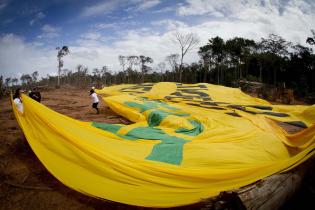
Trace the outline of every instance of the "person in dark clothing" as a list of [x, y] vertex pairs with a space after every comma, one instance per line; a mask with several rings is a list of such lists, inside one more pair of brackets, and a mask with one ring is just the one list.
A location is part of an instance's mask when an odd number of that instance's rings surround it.
[[34, 87], [32, 91], [29, 93], [29, 97], [30, 97], [38, 102], [42, 101], [41, 100], [41, 96], [40, 92], [39, 92], [37, 87]]

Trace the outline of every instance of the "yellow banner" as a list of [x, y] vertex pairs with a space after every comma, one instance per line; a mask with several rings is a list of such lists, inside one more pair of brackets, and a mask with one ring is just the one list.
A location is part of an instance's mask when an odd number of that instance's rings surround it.
[[[15, 106], [13, 108], [17, 119], [26, 137], [34, 152], [49, 171], [64, 184], [80, 192], [96, 197], [134, 205], [150, 207], [166, 207], [179, 206], [198, 202], [206, 198], [217, 195], [222, 191], [235, 189], [252, 183], [267, 176], [290, 169], [313, 155], [315, 146], [315, 106], [295, 106], [273, 105], [261, 99], [250, 97], [237, 89], [203, 83], [190, 85], [164, 82], [164, 83], [132, 85], [123, 85], [108, 87], [96, 92], [100, 94], [106, 94], [103, 99], [112, 110], [132, 121], [132, 125], [110, 124], [95, 122], [81, 122], [60, 114], [23, 95], [24, 114], [19, 113]], [[276, 120], [304, 128], [300, 133], [290, 135], [277, 125]]]

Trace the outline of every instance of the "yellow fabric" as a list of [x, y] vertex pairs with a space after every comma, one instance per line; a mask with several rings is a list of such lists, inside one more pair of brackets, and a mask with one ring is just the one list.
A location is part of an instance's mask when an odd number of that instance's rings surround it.
[[[96, 197], [138, 206], [155, 207], [166, 207], [179, 206], [198, 202], [205, 198], [217, 195], [222, 191], [235, 189], [252, 183], [267, 176], [287, 170], [301, 163], [314, 154], [315, 142], [315, 106], [275, 106], [261, 99], [253, 98], [236, 89], [207, 84], [195, 84], [191, 85], [171, 83], [158, 83], [157, 84], [125, 85], [107, 87], [96, 92], [108, 95], [102, 98], [112, 110], [134, 122], [130, 125], [116, 125], [103, 129], [97, 128], [98, 125], [88, 122], [81, 122], [60, 114], [23, 95], [24, 113], [22, 114], [13, 106], [16, 117], [31, 147], [40, 160], [51, 173], [64, 184], [80, 192]], [[294, 135], [289, 135], [276, 124], [274, 120], [285, 122], [303, 122], [308, 128]], [[270, 113], [280, 113], [281, 117], [270, 115]]]

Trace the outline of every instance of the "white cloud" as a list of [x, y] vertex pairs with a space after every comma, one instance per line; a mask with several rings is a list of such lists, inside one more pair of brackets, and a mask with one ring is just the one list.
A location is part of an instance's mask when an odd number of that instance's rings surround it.
[[81, 17], [87, 17], [103, 15], [108, 15], [120, 6], [123, 7], [128, 7], [124, 10], [127, 12], [134, 12], [141, 11], [152, 8], [156, 6], [161, 3], [160, 0], [111, 0], [103, 1], [99, 3], [85, 7], [81, 13]]
[[177, 14], [181, 16], [185, 16], [194, 15], [198, 16], [203, 15], [207, 15], [217, 17], [233, 17], [238, 16], [245, 11], [250, 10], [254, 10], [260, 13], [277, 15], [281, 15], [281, 13], [291, 7], [297, 8], [304, 13], [309, 14], [314, 12], [315, 6], [315, 1], [311, 0], [276, 0], [272, 1], [268, 0], [241, 0], [237, 1], [233, 0], [223, 0], [219, 1], [213, 0], [186, 0], [186, 4], [182, 4], [177, 10]]
[[30, 20], [29, 24], [32, 26], [33, 25], [37, 22], [46, 17], [46, 16], [43, 12], [39, 12], [39, 14], [38, 12], [34, 18]]
[[172, 12], [176, 10], [175, 8], [171, 7], [167, 7], [157, 10], [153, 11], [153, 13], [163, 13]]
[[29, 24], [32, 26], [36, 21], [34, 20], [36, 19], [31, 19], [33, 20], [30, 20]]
[[1, 24], [6, 25], [11, 23], [15, 20], [11, 18], [7, 19], [6, 19], [1, 22], [3, 23]]
[[103, 36], [100, 32], [91, 31], [93, 32], [88, 32], [81, 35], [80, 34], [80, 38], [75, 42], [77, 42], [79, 46], [91, 47], [92, 48], [102, 45], [104, 45], [104, 42], [110, 38], [108, 37]]
[[55, 38], [59, 36], [60, 34], [61, 29], [60, 27], [56, 27], [48, 24], [45, 24], [41, 29], [42, 33], [37, 37], [41, 39], [44, 38]]
[[159, 3], [160, 5], [160, 1], [158, 0], [144, 0], [144, 1], [140, 3], [138, 7], [137, 6], [136, 11], [141, 11], [152, 8], [158, 5]]
[[[187, 4], [180, 6], [177, 11], [177, 14], [181, 16], [199, 16], [203, 15], [203, 23], [195, 26], [200, 34], [204, 31], [208, 31], [208, 36], [213, 35], [218, 35], [227, 38], [235, 36], [241, 36], [254, 39], [256, 40], [271, 33], [276, 33], [291, 41], [296, 42], [305, 43], [306, 36], [312, 28], [315, 28], [315, 22], [313, 21], [315, 18], [315, 1], [309, 0], [293, 0], [283, 1], [279, 0], [275, 1], [263, 0], [242, 1], [228, 0], [221, 1], [207, 0], [187, 0]], [[199, 26], [208, 27], [206, 28], [200, 28]], [[209, 17], [217, 17], [213, 19]]]
[[6, 77], [19, 77], [23, 73], [31, 74], [32, 72], [37, 71], [41, 72], [41, 76], [43, 76], [50, 72], [54, 71], [56, 67], [57, 58], [56, 57], [56, 52], [47, 48], [39, 47], [37, 43], [26, 43], [21, 37], [11, 34], [7, 34], [0, 37], [0, 71], [0, 75], [4, 75]]
[[86, 7], [83, 10], [81, 14], [82, 17], [86, 17], [95, 16], [103, 14], [108, 14], [114, 10], [121, 2], [115, 0], [112, 0], [108, 1], [104, 1], [100, 3]]
[[[271, 1], [267, 0], [253, 0], [249, 1], [241, 0], [240, 1], [230, 0], [217, 1], [213, 0], [187, 0], [185, 5], [180, 6], [177, 11], [178, 14], [182, 16], [197, 15], [208, 15], [216, 17], [220, 17], [229, 16], [241, 11], [245, 9], [252, 8], [256, 7], [265, 10], [272, 9], [271, 5]], [[264, 2], [269, 5], [264, 6], [266, 7], [261, 6], [262, 2]], [[273, 1], [276, 2], [278, 1]]]
[[93, 27], [97, 29], [112, 29], [117, 28], [117, 23], [98, 23], [100, 24], [95, 24]]
[[168, 30], [172, 30], [180, 28], [187, 27], [187, 25], [183, 22], [175, 20], [169, 19], [164, 19], [166, 20], [155, 21], [151, 23], [154, 26], [162, 26], [166, 28]]
[[[172, 33], [176, 30], [186, 33], [192, 32], [197, 33], [201, 41], [200, 46], [207, 43], [209, 38], [217, 36], [227, 39], [238, 36], [259, 40], [271, 33], [279, 34], [289, 41], [305, 44], [306, 37], [311, 35], [310, 29], [315, 29], [315, 10], [310, 9], [314, 3], [311, 0], [299, 1], [290, 0], [284, 5], [276, 1], [271, 2], [262, 0], [263, 4], [257, 1], [251, 1], [246, 7], [236, 1], [207, 1], [214, 3], [210, 6], [217, 9], [203, 10], [204, 16], [200, 16], [197, 23], [193, 24], [172, 19], [168, 19], [152, 22], [153, 27], [147, 27], [137, 28], [135, 25], [133, 30], [124, 30], [124, 24], [118, 24], [121, 34], [113, 39], [102, 34], [101, 31], [94, 31], [86, 32], [80, 35], [75, 45], [69, 47], [71, 53], [64, 58], [64, 68], [73, 70], [78, 64], [88, 66], [90, 70], [94, 68], [99, 68], [106, 65], [112, 70], [117, 70], [121, 69], [118, 62], [118, 55], [144, 55], [152, 57], [155, 65], [164, 60], [165, 56], [174, 53], [179, 53], [179, 49], [172, 42]], [[48, 49], [39, 43], [28, 43], [19, 37], [10, 34], [0, 37], [0, 70], [5, 72], [6, 75], [11, 75], [10, 72], [16, 73], [21, 72], [30, 73], [38, 69], [42, 76], [56, 71], [57, 62], [56, 57], [56, 51], [54, 48]], [[179, 7], [178, 14], [187, 16], [198, 15], [194, 10], [197, 6], [190, 7], [195, 1], [188, 1], [189, 4], [183, 4]], [[198, 61], [197, 48], [194, 51], [187, 54], [184, 61], [187, 63]], [[46, 24], [42, 29], [43, 33], [59, 33], [61, 29]], [[108, 28], [115, 27], [115, 25], [106, 24], [102, 25], [96, 25], [91, 28], [94, 30], [104, 28]], [[163, 27], [166, 31], [162, 33], [158, 33], [159, 27]], [[205, 1], [195, 0], [201, 4]], [[224, 4], [221, 2], [231, 3], [231, 5]], [[110, 45], [108, 41], [111, 40]]]
[[0, 0], [0, 11], [6, 7], [7, 7], [7, 6], [9, 2], [8, 0]]
[[85, 34], [84, 34], [79, 37], [81, 37], [85, 39], [94, 40], [100, 40], [101, 36], [102, 37], [101, 33], [97, 32], [90, 32]]

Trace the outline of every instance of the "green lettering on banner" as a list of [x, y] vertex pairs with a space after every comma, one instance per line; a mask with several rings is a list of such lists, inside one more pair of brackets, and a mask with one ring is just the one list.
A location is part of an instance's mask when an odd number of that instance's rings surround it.
[[[147, 114], [147, 120], [148, 126], [137, 127], [132, 129], [127, 133], [123, 135], [118, 133], [119, 129], [123, 127], [123, 125], [114, 125], [103, 123], [97, 123], [93, 122], [92, 126], [99, 128], [103, 130], [108, 131], [124, 139], [131, 140], [158, 140], [162, 142], [154, 145], [152, 151], [146, 158], [148, 160], [163, 162], [176, 165], [180, 165], [182, 161], [183, 157], [183, 147], [185, 143], [190, 142], [190, 140], [188, 140], [167, 134], [162, 129], [154, 127], [160, 125], [165, 118], [170, 115], [181, 116], [181, 117], [190, 116], [190, 114], [178, 111], [180, 110], [165, 103], [158, 101], [150, 100], [146, 98], [140, 98], [141, 103], [130, 101], [125, 102], [124, 104], [130, 107], [136, 108], [142, 113], [146, 111], [150, 111]], [[188, 120], [194, 127], [193, 129], [179, 128], [175, 132], [191, 136], [195, 136], [199, 134], [204, 130], [203, 125], [199, 122], [195, 120]], [[162, 110], [158, 108], [163, 108], [169, 111]]]
[[125, 135], [117, 134], [118, 130], [123, 126], [119, 125], [103, 123], [97, 123], [93, 122], [92, 125], [93, 126], [103, 130], [111, 132], [124, 139], [131, 140], [141, 140], [139, 139], [148, 140], [160, 140], [161, 142], [153, 146], [151, 153], [145, 158], [148, 160], [163, 162], [176, 165], [180, 165], [182, 161], [183, 157], [183, 147], [185, 143], [190, 142], [190, 140], [188, 140], [174, 136], [169, 135], [162, 130], [158, 128], [150, 127], [138, 127], [133, 129], [126, 134]]
[[193, 129], [181, 128], [176, 129], [175, 132], [178, 133], [179, 133], [191, 136], [196, 136], [203, 132], [204, 128], [204, 126], [199, 122], [195, 120], [189, 120], [189, 121], [194, 127]]

